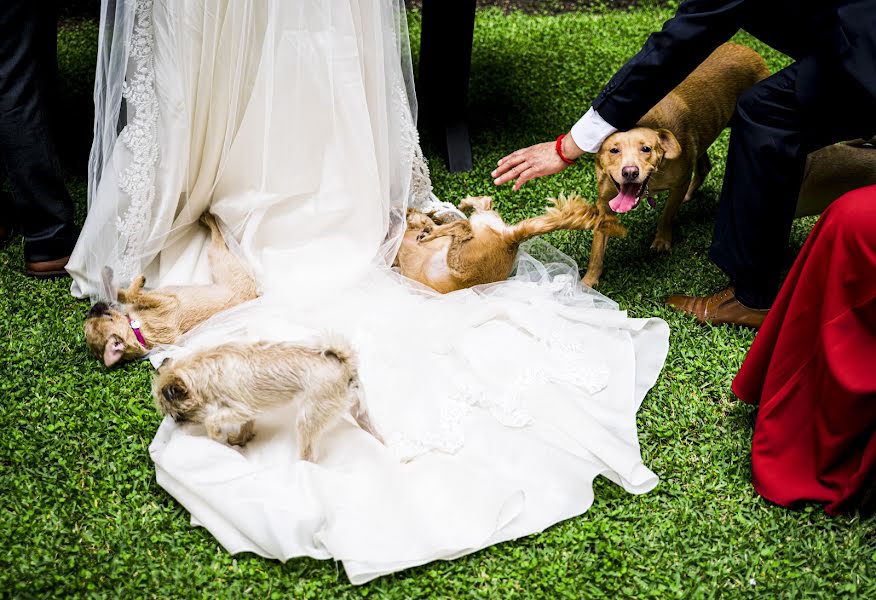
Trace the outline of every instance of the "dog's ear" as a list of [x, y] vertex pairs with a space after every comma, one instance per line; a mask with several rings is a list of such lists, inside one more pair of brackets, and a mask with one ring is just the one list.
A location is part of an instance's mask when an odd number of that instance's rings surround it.
[[180, 401], [185, 399], [187, 394], [186, 388], [178, 378], [175, 377], [161, 388], [161, 394], [166, 402], [171, 406], [176, 406]]
[[666, 129], [658, 129], [656, 132], [660, 145], [664, 151], [663, 157], [666, 159], [675, 159], [679, 157], [681, 153], [681, 148], [678, 141], [672, 132]]
[[87, 313], [86, 318], [95, 318], [110, 315], [110, 307], [106, 302], [100, 301], [94, 304]]
[[104, 349], [103, 360], [106, 367], [110, 367], [118, 363], [124, 355], [125, 349], [125, 343], [113, 334], [107, 341]]

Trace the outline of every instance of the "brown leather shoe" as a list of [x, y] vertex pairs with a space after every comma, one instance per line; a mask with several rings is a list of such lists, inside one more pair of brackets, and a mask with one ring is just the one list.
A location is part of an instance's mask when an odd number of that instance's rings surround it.
[[744, 306], [735, 296], [735, 291], [733, 287], [729, 287], [713, 295], [705, 297], [695, 297], [679, 295], [674, 295], [667, 299], [666, 304], [682, 312], [692, 315], [702, 324], [709, 323], [717, 325], [727, 323], [756, 329], [761, 326], [768, 312], [764, 309], [754, 309]]
[[44, 279], [60, 277], [66, 277], [68, 274], [65, 268], [69, 260], [70, 256], [66, 256], [58, 259], [48, 261], [26, 262], [25, 264], [27, 276]]

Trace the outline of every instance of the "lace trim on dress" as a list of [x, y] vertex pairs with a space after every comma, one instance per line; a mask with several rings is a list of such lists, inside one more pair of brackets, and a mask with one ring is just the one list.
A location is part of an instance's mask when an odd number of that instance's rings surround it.
[[400, 124], [403, 152], [403, 156], [409, 156], [411, 163], [410, 201], [409, 206], [429, 215], [441, 222], [460, 219], [464, 219], [465, 215], [450, 202], [440, 201], [433, 193], [429, 168], [419, 142], [419, 135], [410, 112], [410, 108], [407, 102], [407, 96], [404, 87], [400, 84], [395, 86], [395, 102], [401, 116]]
[[154, 86], [155, 74], [153, 56], [154, 39], [152, 17], [153, 0], [137, 0], [134, 27], [128, 50], [129, 59], [134, 61], [134, 67], [122, 87], [122, 94], [133, 117], [119, 135], [119, 139], [132, 153], [131, 161], [120, 176], [119, 188], [130, 197], [130, 203], [123, 217], [117, 217], [116, 226], [123, 244], [119, 267], [121, 280], [127, 282], [139, 273], [145, 239], [149, 228], [149, 217], [155, 196], [155, 167], [158, 157], [158, 123], [159, 105]]
[[434, 451], [452, 454], [460, 450], [465, 440], [463, 421], [476, 408], [484, 410], [504, 426], [515, 428], [525, 427], [531, 424], [533, 420], [525, 405], [525, 399], [532, 391], [532, 387], [556, 384], [578, 389], [590, 395], [594, 395], [607, 387], [611, 371], [606, 363], [595, 363], [586, 357], [584, 346], [555, 334], [545, 341], [549, 349], [546, 359], [551, 366], [549, 371], [543, 368], [529, 368], [500, 388], [478, 385], [462, 385], [441, 410], [440, 422], [435, 430], [423, 432], [418, 436], [396, 431], [387, 437], [387, 445], [400, 461], [409, 461], [422, 454]]

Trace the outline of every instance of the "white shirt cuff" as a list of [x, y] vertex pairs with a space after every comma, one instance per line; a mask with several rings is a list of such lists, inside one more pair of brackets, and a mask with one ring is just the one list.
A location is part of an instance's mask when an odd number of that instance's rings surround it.
[[572, 128], [570, 133], [574, 142], [582, 151], [592, 153], [598, 152], [604, 140], [618, 130], [608, 123], [591, 107], [582, 118], [578, 120]]

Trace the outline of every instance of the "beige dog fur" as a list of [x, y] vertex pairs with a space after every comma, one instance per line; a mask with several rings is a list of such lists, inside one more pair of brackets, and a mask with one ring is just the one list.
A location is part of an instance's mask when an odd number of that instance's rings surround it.
[[253, 435], [253, 422], [262, 412], [293, 402], [297, 411], [296, 427], [301, 460], [314, 461], [315, 445], [323, 432], [346, 413], [351, 414], [360, 427], [381, 442], [381, 438], [374, 428], [364, 407], [355, 352], [345, 340], [329, 336], [314, 346], [267, 342], [249, 343], [228, 343], [176, 360], [165, 360], [153, 381], [153, 393], [158, 409], [178, 422], [203, 424], [211, 439], [243, 446]]
[[[257, 297], [256, 282], [240, 258], [231, 253], [213, 216], [208, 214], [201, 219], [210, 229], [211, 235], [208, 256], [214, 283], [209, 285], [176, 286], [147, 291], [143, 289], [145, 276], [137, 276], [128, 289], [118, 291], [117, 299], [121, 306], [113, 307], [101, 301], [92, 306], [84, 323], [86, 342], [96, 357], [102, 360], [107, 367], [147, 355], [151, 347], [157, 344], [172, 344], [180, 336], [215, 314]], [[139, 322], [146, 348], [139, 342], [128, 320]]]

